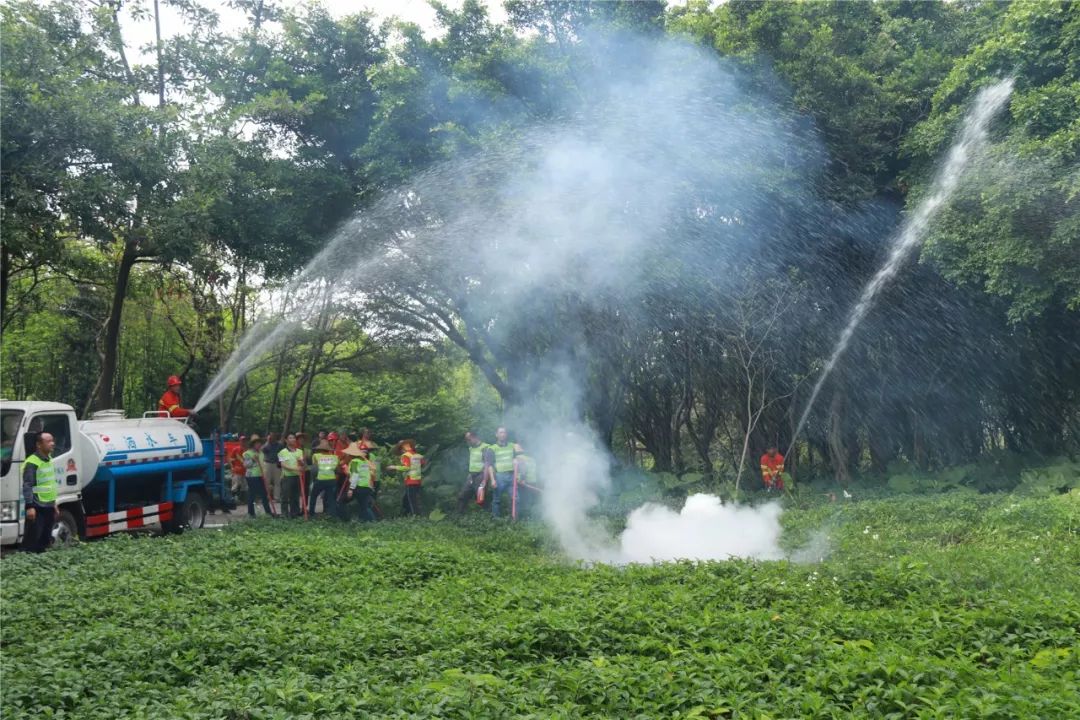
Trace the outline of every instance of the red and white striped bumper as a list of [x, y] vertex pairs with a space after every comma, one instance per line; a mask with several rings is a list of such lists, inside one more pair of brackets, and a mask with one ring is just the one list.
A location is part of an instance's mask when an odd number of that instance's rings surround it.
[[90, 516], [86, 518], [86, 537], [98, 537], [117, 532], [151, 526], [155, 526], [172, 519], [173, 515], [173, 502], [166, 502], [109, 513]]

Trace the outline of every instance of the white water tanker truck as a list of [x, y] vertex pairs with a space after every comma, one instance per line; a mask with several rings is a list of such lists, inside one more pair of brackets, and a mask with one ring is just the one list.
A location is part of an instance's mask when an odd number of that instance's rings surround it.
[[55, 402], [0, 400], [0, 460], [0, 531], [4, 547], [18, 544], [24, 537], [26, 510], [22, 495], [23, 461], [33, 452], [37, 434], [46, 431], [55, 437], [53, 461], [59, 486], [57, 523], [53, 533], [58, 543], [72, 542], [75, 538], [92, 538], [140, 528], [151, 528], [177, 533], [188, 527], [202, 527], [208, 509], [222, 506], [226, 466], [223, 446], [218, 435], [202, 440], [191, 426], [164, 413], [151, 412], [138, 419], [126, 419], [121, 411], [98, 412], [91, 419], [79, 421], [72, 407]]

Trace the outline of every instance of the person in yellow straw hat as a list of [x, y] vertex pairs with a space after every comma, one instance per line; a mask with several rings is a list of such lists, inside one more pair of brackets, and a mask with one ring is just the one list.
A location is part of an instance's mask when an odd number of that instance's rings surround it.
[[392, 466], [394, 470], [399, 470], [405, 474], [402, 502], [402, 511], [403, 515], [420, 516], [422, 511], [421, 501], [422, 469], [426, 463], [426, 459], [416, 451], [416, 442], [412, 439], [405, 439], [398, 442], [394, 450], [394, 454], [400, 453], [400, 465]]
[[262, 438], [254, 433], [248, 441], [248, 448], [242, 453], [242, 461], [245, 468], [245, 475], [247, 483], [247, 509], [249, 517], [255, 517], [255, 503], [260, 499], [266, 514], [272, 517], [276, 515], [269, 497], [269, 487], [266, 481], [260, 457], [263, 444]]
[[[344, 489], [346, 494], [345, 501], [356, 498], [359, 506], [359, 518], [361, 522], [374, 522], [376, 518], [373, 510], [374, 490], [374, 483], [376, 471], [374, 462], [369, 456], [369, 449], [361, 445], [357, 442], [353, 442], [346, 447], [343, 452], [348, 459], [348, 479]], [[347, 518], [347, 509], [342, 514]]]

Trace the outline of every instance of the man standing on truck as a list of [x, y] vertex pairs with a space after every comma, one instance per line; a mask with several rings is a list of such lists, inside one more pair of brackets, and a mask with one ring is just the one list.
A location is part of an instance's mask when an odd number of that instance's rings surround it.
[[41, 432], [36, 439], [35, 452], [25, 459], [23, 474], [23, 498], [26, 505], [26, 522], [24, 544], [27, 550], [40, 553], [47, 549], [52, 539], [52, 532], [57, 514], [58, 486], [51, 457], [55, 444], [53, 436], [49, 433]]
[[286, 438], [286, 447], [278, 453], [278, 460], [282, 468], [283, 480], [282, 514], [287, 517], [297, 517], [302, 514], [301, 505], [301, 491], [300, 484], [303, 480], [306, 469], [303, 452], [297, 445], [297, 436], [290, 432]]
[[188, 417], [192, 414], [191, 410], [183, 408], [180, 394], [181, 380], [179, 376], [171, 375], [167, 381], [168, 388], [159, 400], [158, 409], [160, 411], [168, 412], [170, 417], [179, 418], [183, 418]]

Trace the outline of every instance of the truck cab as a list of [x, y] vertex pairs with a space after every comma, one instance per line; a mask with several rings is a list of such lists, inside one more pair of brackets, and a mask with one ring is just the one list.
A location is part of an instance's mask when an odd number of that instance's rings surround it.
[[0, 544], [5, 546], [17, 544], [22, 538], [25, 524], [25, 505], [22, 495], [22, 475], [24, 460], [35, 451], [33, 445], [37, 433], [46, 432], [52, 434], [55, 440], [53, 463], [59, 486], [57, 540], [65, 542], [77, 534], [82, 518], [81, 493], [97, 471], [100, 456], [93, 442], [83, 436], [73, 408], [61, 403], [38, 401], [14, 401], [0, 400]]

